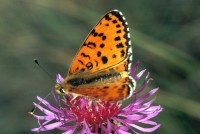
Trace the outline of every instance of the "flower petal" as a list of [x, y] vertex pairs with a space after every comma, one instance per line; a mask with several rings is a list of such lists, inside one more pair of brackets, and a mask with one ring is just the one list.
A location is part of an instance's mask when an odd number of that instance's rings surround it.
[[74, 134], [74, 131], [72, 130], [70, 130], [63, 133], [64, 134]]
[[124, 131], [120, 129], [118, 129], [117, 133], [122, 134], [131, 134], [131, 133]]
[[52, 120], [56, 118], [53, 116], [40, 116], [33, 114], [34, 117], [40, 120], [49, 120], [47, 121]]
[[136, 71], [139, 64], [139, 61], [135, 62], [137, 63], [134, 63], [131, 69], [129, 74], [130, 76], [134, 76]]
[[34, 128], [30, 130], [32, 131], [43, 131], [52, 130], [62, 125], [64, 123], [60, 122], [56, 122], [48, 125], [42, 126], [38, 128]]
[[139, 98], [135, 101], [135, 104], [139, 104], [143, 102], [145, 100], [156, 92], [158, 92], [156, 91], [160, 88], [156, 88], [149, 91], [149, 92]]
[[111, 124], [109, 120], [107, 120], [107, 132], [110, 133], [111, 133]]
[[150, 78], [146, 78], [143, 83], [141, 87], [140, 87], [135, 91], [133, 95], [136, 95], [143, 91], [147, 86], [151, 80], [154, 80]]
[[143, 132], [152, 132], [159, 128], [160, 126], [160, 124], [157, 125], [151, 128], [144, 128], [134, 124], [128, 124], [131, 126]]
[[56, 80], [57, 84], [59, 84], [63, 82], [64, 80], [64, 78], [59, 74], [56, 75]]
[[148, 120], [144, 121], [142, 121], [143, 124], [154, 125], [158, 125], [156, 122]]
[[48, 107], [49, 109], [55, 112], [59, 112], [59, 110], [51, 105], [51, 104], [44, 99], [38, 96], [37, 97], [37, 98], [40, 102], [41, 103]]
[[51, 116], [56, 115], [54, 113], [46, 109], [39, 105], [35, 103], [33, 104], [41, 111], [47, 115]]
[[136, 81], [143, 75], [146, 70], [145, 68], [144, 70], [140, 71], [134, 78]]
[[135, 114], [134, 115], [130, 115], [126, 118], [129, 120], [133, 120], [134, 121], [135, 120], [136, 121], [141, 119], [145, 117], [143, 115], [139, 115]]
[[84, 119], [84, 122], [82, 130], [80, 133], [81, 134], [92, 134], [89, 127], [88, 126], [88, 125]]

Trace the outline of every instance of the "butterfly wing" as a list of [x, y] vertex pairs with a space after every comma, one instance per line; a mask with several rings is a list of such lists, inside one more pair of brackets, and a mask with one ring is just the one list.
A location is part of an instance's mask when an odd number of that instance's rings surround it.
[[128, 25], [124, 17], [121, 12], [117, 10], [113, 10], [113, 11], [108, 12], [99, 22], [93, 29], [88, 36], [79, 50], [74, 59], [68, 73], [68, 77], [70, 77], [70, 75], [75, 75], [78, 73], [85, 73], [87, 72], [92, 73], [118, 64], [121, 62], [125, 61], [123, 65], [118, 66], [118, 69], [127, 71], [130, 70], [131, 64], [130, 60], [131, 60], [132, 49], [131, 46], [130, 35]]
[[67, 76], [65, 80], [61, 85], [62, 88], [56, 88], [59, 93], [59, 89], [63, 89], [61, 93], [73, 93], [86, 96], [100, 99], [108, 101], [115, 101], [122, 100], [128, 98], [132, 94], [135, 87], [135, 82], [128, 74], [131, 67], [132, 59], [132, 50], [128, 25], [125, 19], [120, 11], [114, 10], [107, 13], [99, 22], [93, 29], [88, 36], [79, 50], [72, 63]]
[[94, 98], [103, 100], [108, 101], [117, 102], [115, 101], [123, 100], [132, 96], [133, 90], [135, 82], [132, 78], [128, 77], [123, 79], [122, 79], [114, 84], [110, 83], [108, 83], [103, 86], [97, 85], [85, 88], [78, 88], [74, 90], [73, 90], [72, 94], [73, 93]]

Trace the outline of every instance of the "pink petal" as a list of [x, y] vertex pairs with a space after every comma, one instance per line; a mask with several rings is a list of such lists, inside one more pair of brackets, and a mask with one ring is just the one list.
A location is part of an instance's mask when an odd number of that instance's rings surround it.
[[157, 113], [161, 112], [163, 108], [160, 106], [152, 106], [150, 107], [144, 111], [143, 111], [140, 113], [147, 114], [152, 114], [156, 112]]
[[40, 116], [33, 114], [34, 117], [40, 120], [52, 120], [56, 118], [53, 116]]
[[152, 79], [150, 77], [149, 79], [145, 79], [145, 80], [142, 85], [142, 86], [137, 89], [134, 93], [134, 95], [136, 95], [143, 91], [147, 86]]
[[145, 68], [144, 70], [140, 71], [134, 78], [136, 81], [143, 75], [146, 70]]
[[74, 131], [72, 130], [70, 130], [63, 133], [64, 134], [74, 134]]
[[37, 97], [37, 98], [40, 102], [46, 106], [51, 110], [55, 112], [59, 112], [59, 110], [51, 105], [50, 103], [38, 96]]
[[[143, 105], [147, 106], [151, 106], [156, 99], [157, 98], [154, 98], [149, 101], [143, 104]], [[150, 112], [150, 107], [149, 110]]]
[[56, 75], [56, 80], [57, 84], [59, 84], [63, 82], [64, 81], [63, 77], [59, 74]]
[[135, 62], [137, 63], [134, 63], [130, 71], [129, 75], [133, 77], [134, 76], [136, 71], [139, 64], [139, 61]]
[[134, 124], [127, 124], [143, 132], [152, 132], [159, 128], [160, 126], [160, 124], [157, 125], [151, 128], [144, 128]]
[[131, 133], [124, 131], [120, 129], [117, 131], [119, 134], [131, 134]]
[[109, 120], [107, 120], [107, 130], [109, 134], [111, 131], [111, 124]]
[[84, 119], [84, 124], [81, 132], [79, 133], [82, 134], [92, 134], [89, 127], [88, 126], [88, 125]]
[[81, 124], [77, 123], [73, 126], [62, 126], [57, 128], [60, 130], [62, 130], [68, 132], [69, 131], [73, 131], [73, 133], [76, 129], [76, 128], [80, 126], [80, 125]]
[[39, 105], [35, 103], [34, 104], [38, 109], [44, 113], [49, 116], [55, 116], [57, 115], [52, 112], [46, 109]]
[[136, 121], [141, 119], [145, 117], [143, 115], [139, 115], [133, 114], [135, 115], [130, 115], [126, 118], [129, 120]]
[[153, 89], [147, 93], [136, 100], [135, 104], [139, 104], [143, 102], [145, 100], [156, 92], [158, 92], [156, 91], [160, 88], [157, 88]]
[[157, 124], [157, 123], [153, 121], [148, 120], [146, 121], [142, 121], [143, 124], [154, 125], [154, 126], [159, 124]]
[[44, 126], [38, 128], [34, 128], [30, 130], [32, 131], [43, 131], [52, 130], [62, 125], [64, 123], [60, 122], [57, 122]]
[[125, 126], [119, 126], [118, 128], [124, 131], [128, 131], [129, 128]]

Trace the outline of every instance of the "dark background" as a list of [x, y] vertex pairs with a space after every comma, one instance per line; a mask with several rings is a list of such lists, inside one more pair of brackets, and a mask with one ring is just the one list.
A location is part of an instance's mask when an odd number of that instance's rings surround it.
[[[196, 134], [200, 133], [200, 85], [199, 81], [200, 77], [200, 13], [200, 0], [123, 0], [61, 0], [0, 0], [0, 87], [0, 132], [6, 134], [22, 134], [31, 133], [30, 129], [37, 126], [37, 121], [27, 113], [33, 106], [32, 102], [36, 100], [36, 95], [44, 96], [51, 90], [55, 83], [53, 79], [55, 78], [55, 74], [60, 73], [65, 76], [68, 68], [72, 60], [86, 36], [92, 28], [104, 14], [111, 10], [116, 9], [121, 10], [125, 16], [129, 24], [133, 45], [134, 61], [141, 60], [140, 69], [147, 68], [154, 80], [151, 84], [151, 87], [159, 86], [160, 90], [157, 94], [157, 105], [162, 105], [164, 110], [155, 120], [162, 124], [161, 128], [153, 133], [160, 134]], [[50, 79], [33, 61], [34, 57], [40, 60], [41, 65], [53, 75]]]

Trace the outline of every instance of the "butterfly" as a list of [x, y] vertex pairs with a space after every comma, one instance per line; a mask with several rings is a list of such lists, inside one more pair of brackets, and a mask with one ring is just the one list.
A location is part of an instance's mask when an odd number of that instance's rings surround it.
[[68, 72], [67, 76], [64, 81], [55, 85], [55, 89], [57, 93], [64, 95], [68, 94], [68, 93], [80, 96], [87, 96], [88, 98], [92, 98], [99, 99], [107, 101], [118, 101], [127, 99], [131, 96], [135, 88], [136, 83], [133, 78], [129, 76], [129, 72], [131, 68], [132, 62], [132, 49], [128, 24], [125, 19], [125, 18], [121, 12], [117, 10], [113, 10], [104, 15], [103, 17], [92, 30], [80, 48], [75, 57]]

